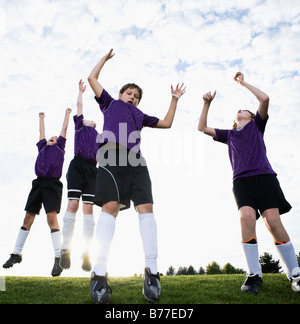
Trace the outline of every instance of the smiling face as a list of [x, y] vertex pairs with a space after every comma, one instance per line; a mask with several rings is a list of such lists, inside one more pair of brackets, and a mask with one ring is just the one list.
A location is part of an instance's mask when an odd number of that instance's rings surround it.
[[55, 136], [51, 137], [47, 142], [46, 145], [51, 146], [57, 144], [57, 136]]

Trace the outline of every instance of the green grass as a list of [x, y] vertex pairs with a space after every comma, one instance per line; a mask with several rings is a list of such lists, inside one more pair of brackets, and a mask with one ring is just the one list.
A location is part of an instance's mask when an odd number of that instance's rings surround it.
[[[164, 276], [161, 278], [162, 292], [162, 298], [155, 304], [300, 304], [300, 294], [295, 293], [284, 275], [264, 275], [264, 281], [262, 286], [258, 295], [246, 294], [240, 291], [240, 287], [245, 279], [244, 275], [208, 275], [206, 276], [184, 276], [168, 277]], [[89, 293], [89, 278], [50, 278], [28, 277], [6, 277], [6, 291], [0, 293], [0, 304], [92, 304]], [[141, 277], [127, 277], [125, 278], [109, 278], [109, 284], [112, 289], [111, 304], [149, 304], [141, 294], [143, 282]]]

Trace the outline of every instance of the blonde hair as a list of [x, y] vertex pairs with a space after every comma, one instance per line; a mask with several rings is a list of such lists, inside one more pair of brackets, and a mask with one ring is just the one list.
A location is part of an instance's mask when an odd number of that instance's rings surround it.
[[[255, 118], [256, 114], [255, 114], [250, 111], [246, 109], [243, 111], [246, 111], [250, 113], [250, 120], [253, 120]], [[237, 128], [237, 124], [235, 120], [232, 128], [232, 130], [235, 130]]]

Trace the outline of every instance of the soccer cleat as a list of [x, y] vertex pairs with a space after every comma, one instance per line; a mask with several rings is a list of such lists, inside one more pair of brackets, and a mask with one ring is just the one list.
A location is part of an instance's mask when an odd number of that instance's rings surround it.
[[60, 264], [59, 264], [61, 268], [63, 268], [65, 270], [70, 269], [71, 265], [71, 260], [70, 255], [71, 257], [71, 250], [67, 249], [65, 249], [61, 250]]
[[247, 278], [243, 285], [242, 285], [241, 289], [243, 292], [247, 292], [255, 294], [257, 294], [261, 285], [262, 285], [263, 279], [258, 275], [256, 275], [250, 274]]
[[293, 290], [299, 293], [300, 293], [300, 275], [299, 275], [297, 276], [296, 276], [291, 279], [290, 280], [292, 287]]
[[60, 258], [57, 258], [56, 256], [53, 268], [51, 274], [53, 277], [57, 277], [61, 275], [59, 274], [61, 274], [63, 270], [60, 266]]
[[87, 272], [90, 272], [92, 269], [92, 265], [90, 261], [90, 256], [88, 252], [84, 252], [81, 257], [82, 259], [82, 269]]
[[152, 274], [149, 268], [145, 268], [144, 277], [144, 281], [143, 294], [145, 298], [149, 301], [153, 302], [159, 299], [161, 295], [161, 292], [160, 277], [158, 272], [156, 275]]
[[90, 294], [92, 299], [95, 304], [108, 304], [110, 300], [110, 296], [112, 292], [111, 288], [108, 286], [107, 279], [105, 276], [98, 276], [93, 272], [91, 277], [90, 286]]
[[20, 255], [15, 254], [11, 254], [10, 258], [9, 258], [3, 266], [3, 268], [8, 269], [14, 266], [14, 264], [21, 263], [22, 261], [22, 256]]

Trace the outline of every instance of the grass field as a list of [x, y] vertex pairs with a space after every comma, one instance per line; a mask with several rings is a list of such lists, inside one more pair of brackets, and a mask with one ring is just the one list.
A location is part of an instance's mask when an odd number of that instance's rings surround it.
[[[244, 275], [209, 275], [204, 276], [182, 276], [168, 277], [164, 276], [161, 278], [162, 292], [162, 298], [155, 304], [300, 304], [300, 294], [295, 293], [284, 275], [264, 275], [264, 282], [258, 295], [246, 294], [240, 291], [240, 287], [245, 279]], [[0, 304], [92, 304], [89, 294], [89, 278], [50, 278], [28, 277], [5, 277], [6, 291], [0, 291]], [[149, 304], [141, 294], [143, 282], [141, 277], [127, 277], [125, 278], [109, 278], [109, 284], [112, 289], [111, 304]]]

